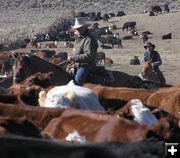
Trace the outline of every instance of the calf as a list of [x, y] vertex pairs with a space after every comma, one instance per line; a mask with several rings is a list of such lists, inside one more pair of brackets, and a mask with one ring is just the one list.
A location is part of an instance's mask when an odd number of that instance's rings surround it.
[[148, 37], [146, 33], [141, 33], [140, 35], [140, 39], [142, 39], [143, 43], [143, 44], [147, 43], [148, 39]]
[[103, 60], [105, 64], [105, 57], [106, 59], [105, 54], [104, 52], [98, 52], [97, 54], [96, 63], [98, 64], [102, 64], [102, 62]]
[[169, 34], [166, 34], [162, 36], [162, 40], [167, 39], [172, 39], [172, 33], [167, 33]]

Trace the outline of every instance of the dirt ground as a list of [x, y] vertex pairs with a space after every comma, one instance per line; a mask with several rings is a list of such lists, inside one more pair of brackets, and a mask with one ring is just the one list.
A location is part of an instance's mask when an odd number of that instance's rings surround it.
[[[122, 31], [121, 27], [125, 22], [130, 21], [136, 21], [137, 25], [137, 32], [140, 33], [144, 31], [149, 31], [154, 34], [149, 35], [149, 41], [156, 45], [155, 50], [159, 52], [161, 56], [163, 63], [160, 68], [166, 78], [167, 84], [171, 84], [175, 85], [180, 84], [180, 26], [180, 11], [172, 11], [169, 13], [165, 13], [150, 17], [147, 13], [126, 15], [122, 17], [114, 17], [109, 20], [109, 22], [114, 22], [118, 28], [112, 31], [114, 32], [118, 32], [121, 37], [128, 35], [127, 31]], [[117, 70], [125, 72], [132, 75], [138, 75], [141, 69], [140, 65], [130, 65], [130, 59], [134, 58], [134, 56], [139, 56], [140, 61], [145, 51], [143, 43], [139, 36], [135, 36], [134, 39], [128, 40], [122, 40], [123, 48], [117, 48], [117, 46], [113, 49], [103, 49], [99, 46], [98, 51], [102, 51], [106, 53], [106, 57], [111, 57], [115, 63], [112, 65], [106, 68], [112, 70]], [[62, 42], [58, 42], [58, 47], [55, 51], [67, 51], [68, 53], [72, 53], [72, 48], [65, 48]], [[172, 39], [164, 40], [161, 39], [161, 35], [172, 32]], [[101, 21], [97, 23], [99, 23], [100, 27], [109, 25], [109, 23], [104, 23]], [[45, 43], [42, 43], [42, 49], [43, 47]]]

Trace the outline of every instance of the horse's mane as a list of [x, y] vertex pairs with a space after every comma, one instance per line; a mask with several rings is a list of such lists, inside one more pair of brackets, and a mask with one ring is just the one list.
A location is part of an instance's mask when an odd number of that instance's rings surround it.
[[46, 60], [35, 55], [27, 55], [25, 56], [29, 58], [30, 61], [32, 59], [30, 58], [35, 58], [45, 64], [47, 64], [55, 68], [60, 69], [65, 72], [68, 73], [62, 68], [63, 67], [59, 65], [59, 66], [52, 63], [48, 61], [46, 61]]

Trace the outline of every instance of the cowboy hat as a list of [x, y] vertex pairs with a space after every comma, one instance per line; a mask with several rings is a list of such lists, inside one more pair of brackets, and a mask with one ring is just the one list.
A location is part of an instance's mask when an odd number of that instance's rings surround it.
[[76, 29], [77, 29], [83, 26], [87, 26], [87, 27], [91, 25], [87, 23], [86, 22], [85, 18], [81, 17], [79, 17], [75, 19], [75, 25], [71, 28]]
[[144, 46], [145, 49], [149, 48], [147, 47], [152, 47], [152, 49], [155, 49], [155, 45], [150, 42], [147, 42], [147, 45]]

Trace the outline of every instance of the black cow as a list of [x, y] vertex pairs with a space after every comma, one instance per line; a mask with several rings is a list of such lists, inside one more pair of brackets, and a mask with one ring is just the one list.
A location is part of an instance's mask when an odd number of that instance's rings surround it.
[[86, 17], [86, 13], [84, 12], [78, 12], [77, 15], [79, 17]]
[[123, 12], [125, 11], [119, 11], [116, 16], [124, 16], [127, 15]]
[[128, 22], [124, 23], [123, 27], [122, 28], [123, 32], [125, 28], [127, 30], [130, 28], [135, 28], [136, 24], [136, 22], [132, 21], [133, 22]]
[[165, 39], [172, 39], [172, 33], [169, 33], [162, 36], [163, 41]]
[[109, 13], [108, 15], [111, 17], [115, 17], [115, 13]]
[[0, 149], [1, 157], [6, 158], [11, 158], [9, 157], [18, 158], [50, 158], [48, 157], [55, 158], [59, 157], [64, 158], [123, 158], [127, 157], [136, 158], [160, 158], [164, 157], [164, 143], [166, 142], [161, 141], [149, 140], [137, 142], [129, 144], [124, 144], [120, 142], [108, 142], [98, 143], [76, 144], [62, 144], [55, 141], [45, 140], [36, 138], [32, 138], [22, 137], [15, 135], [6, 135], [0, 137], [0, 143], [1, 147]]
[[164, 12], [165, 12], [169, 13], [170, 9], [169, 10], [169, 6], [166, 2], [166, 4], [164, 4], [163, 8], [164, 6]]
[[108, 22], [109, 17], [110, 18], [108, 14], [104, 14], [102, 18], [104, 22]]

